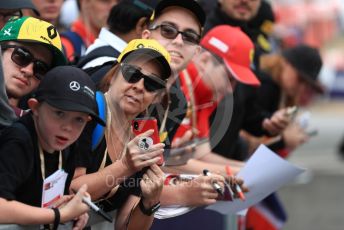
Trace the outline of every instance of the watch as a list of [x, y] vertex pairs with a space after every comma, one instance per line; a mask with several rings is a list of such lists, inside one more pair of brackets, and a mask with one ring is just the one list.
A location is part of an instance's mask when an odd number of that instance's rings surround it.
[[143, 200], [142, 197], [139, 203], [139, 207], [142, 213], [148, 216], [150, 216], [156, 212], [160, 207], [160, 202], [157, 203], [151, 207], [147, 209], [145, 207], [143, 203]]

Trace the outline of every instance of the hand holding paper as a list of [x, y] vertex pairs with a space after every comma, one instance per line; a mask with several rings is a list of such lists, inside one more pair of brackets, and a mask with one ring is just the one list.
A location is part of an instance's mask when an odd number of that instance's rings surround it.
[[243, 169], [236, 175], [245, 181], [245, 185], [249, 188], [249, 192], [245, 194], [246, 196], [246, 201], [236, 200], [230, 202], [220, 201], [205, 208], [217, 211], [223, 214], [233, 214], [245, 209], [257, 203], [289, 182], [298, 175], [306, 170], [295, 166], [280, 157], [265, 146], [261, 144], [259, 147], [247, 162]]
[[[244, 210], [257, 203], [289, 182], [298, 175], [305, 171], [305, 169], [300, 168], [279, 157], [279, 156], [263, 145], [260, 146], [237, 175], [237, 177], [242, 178], [249, 190], [249, 192], [245, 194], [245, 201], [236, 199], [232, 201], [218, 201], [214, 204], [204, 207], [208, 209], [216, 211], [225, 215], [230, 214], [234, 214], [240, 211]], [[191, 211], [194, 207], [176, 206], [171, 207], [163, 207], [156, 213], [155, 217], [161, 219], [177, 216]]]

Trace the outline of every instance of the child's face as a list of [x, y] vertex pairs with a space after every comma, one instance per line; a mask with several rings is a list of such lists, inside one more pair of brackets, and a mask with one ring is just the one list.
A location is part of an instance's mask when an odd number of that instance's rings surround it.
[[64, 111], [51, 106], [45, 102], [41, 103], [34, 99], [30, 99], [31, 103], [29, 103], [31, 109], [33, 113], [38, 137], [41, 145], [44, 150], [48, 152], [58, 151], [64, 149], [70, 145], [78, 139], [87, 122], [91, 119], [89, 115], [85, 113], [79, 112]]

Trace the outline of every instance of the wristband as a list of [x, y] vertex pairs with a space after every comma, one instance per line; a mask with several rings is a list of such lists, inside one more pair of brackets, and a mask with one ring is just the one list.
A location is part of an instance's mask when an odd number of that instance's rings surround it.
[[150, 216], [156, 212], [160, 207], [160, 202], [159, 202], [148, 209], [145, 208], [143, 203], [143, 199], [142, 197], [139, 203], [139, 207], [141, 211], [144, 215]]
[[53, 230], [57, 230], [58, 227], [60, 223], [60, 218], [61, 218], [59, 209], [57, 208], [52, 208], [52, 209], [54, 212], [54, 217]]

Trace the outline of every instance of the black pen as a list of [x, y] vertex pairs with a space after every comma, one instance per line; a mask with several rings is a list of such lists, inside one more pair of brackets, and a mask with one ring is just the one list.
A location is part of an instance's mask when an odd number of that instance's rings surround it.
[[[107, 221], [111, 223], [113, 222], [113, 218], [104, 211], [97, 206], [96, 204], [91, 201], [90, 197], [87, 197], [83, 196], [82, 199], [82, 201], [86, 204], [95, 212], [99, 215], [101, 216]], [[76, 195], [77, 192], [73, 190], [72, 190]]]
[[[218, 183], [214, 182], [212, 184], [215, 190], [222, 196], [224, 195], [223, 191], [221, 187]], [[203, 173], [205, 176], [209, 176], [212, 174], [208, 171], [210, 170], [205, 169], [204, 168]]]

